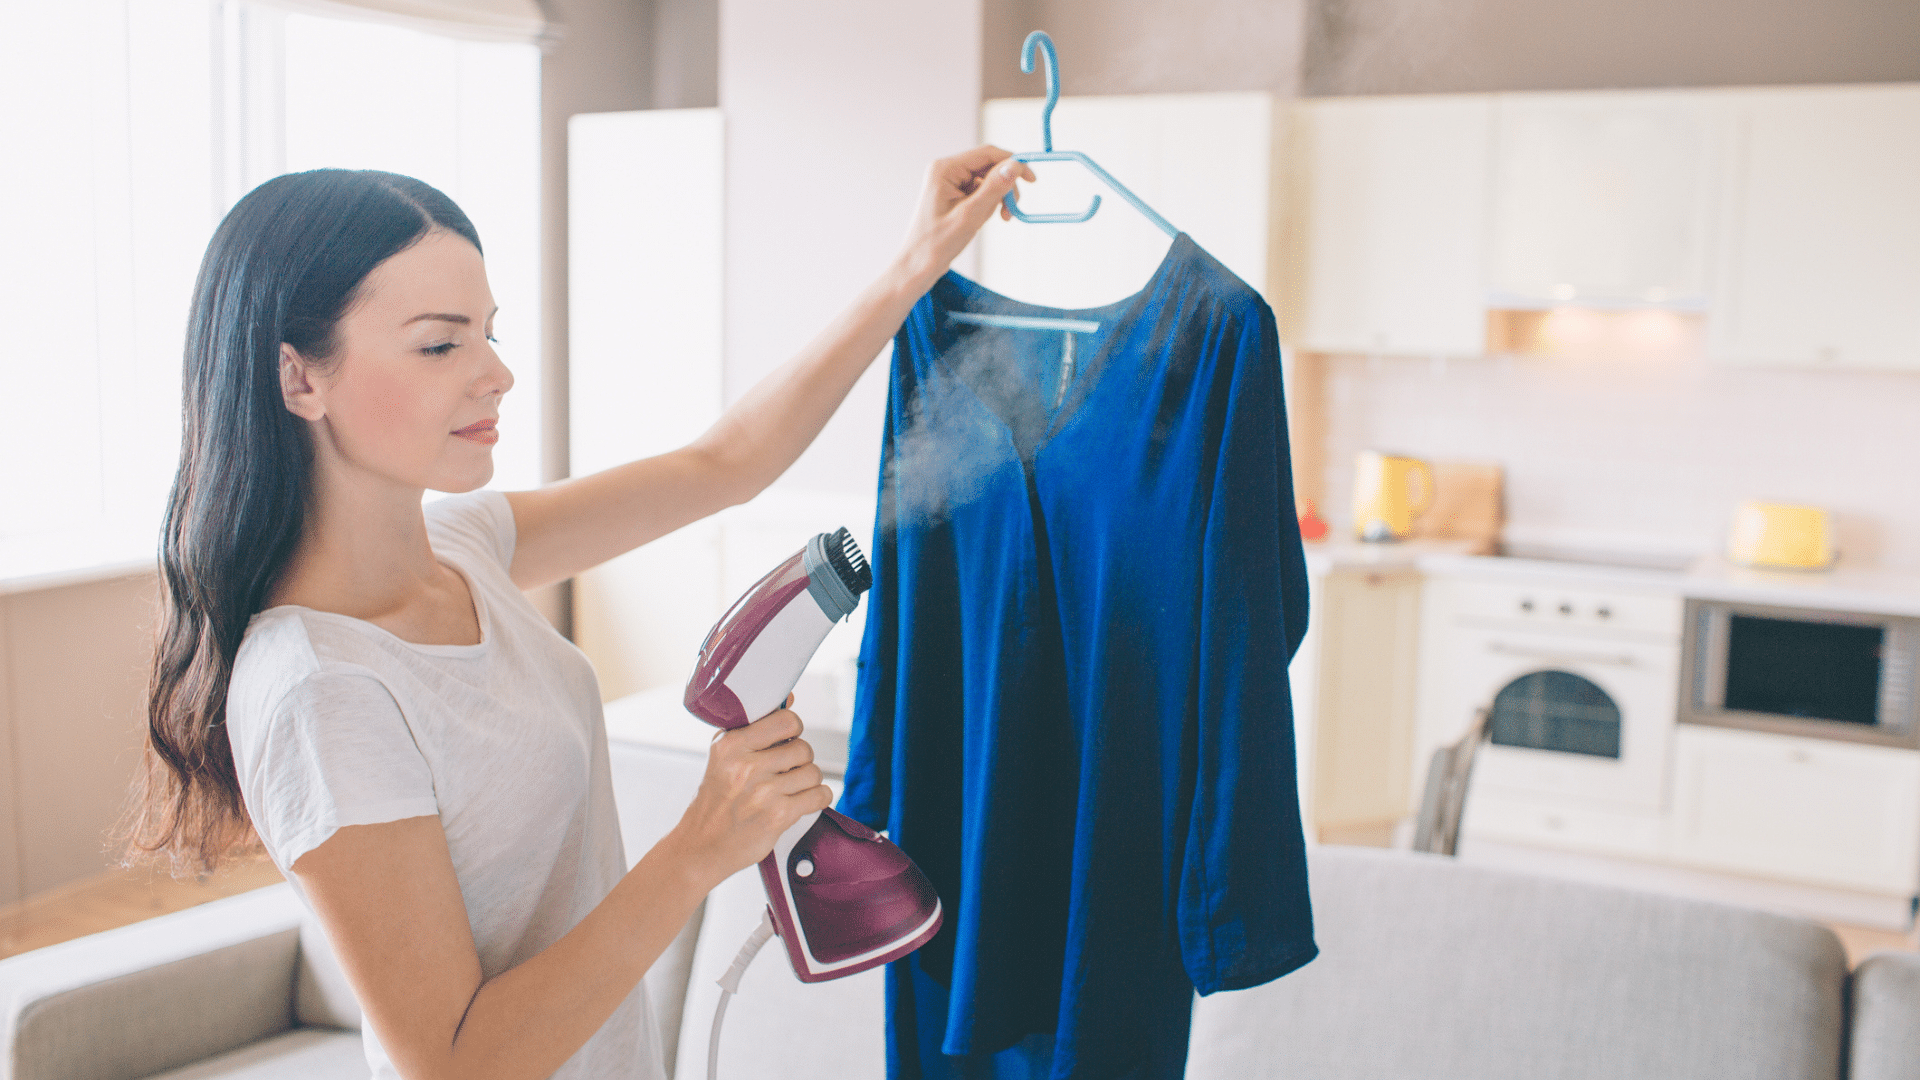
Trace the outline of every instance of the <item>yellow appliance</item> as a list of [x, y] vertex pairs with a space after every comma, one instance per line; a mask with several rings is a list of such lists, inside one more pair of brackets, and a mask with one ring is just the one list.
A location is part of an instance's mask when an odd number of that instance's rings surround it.
[[1750, 500], [1741, 504], [1736, 511], [1728, 543], [1728, 558], [1735, 563], [1751, 567], [1814, 570], [1827, 568], [1835, 561], [1829, 517], [1826, 510], [1814, 507], [1786, 505]]
[[1356, 535], [1364, 541], [1396, 541], [1406, 539], [1411, 533], [1414, 520], [1432, 504], [1435, 490], [1433, 474], [1428, 463], [1419, 459], [1367, 450], [1359, 453], [1356, 459], [1354, 513]]

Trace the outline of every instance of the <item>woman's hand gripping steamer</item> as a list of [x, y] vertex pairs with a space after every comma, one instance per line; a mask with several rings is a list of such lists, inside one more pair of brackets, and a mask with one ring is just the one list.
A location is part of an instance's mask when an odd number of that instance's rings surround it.
[[[720, 982], [723, 990], [709, 1051], [709, 1076], [714, 1076], [721, 1017], [743, 970], [770, 933], [781, 937], [796, 976], [805, 983], [844, 977], [904, 957], [931, 939], [942, 925], [942, 907], [934, 889], [910, 857], [880, 834], [830, 808], [801, 818], [781, 836], [758, 868], [769, 899], [768, 918]], [[721, 618], [704, 642], [683, 702], [691, 714], [724, 730], [742, 726], [780, 707], [834, 623], [851, 615], [872, 580], [870, 566], [845, 528], [818, 536], [758, 582]]]

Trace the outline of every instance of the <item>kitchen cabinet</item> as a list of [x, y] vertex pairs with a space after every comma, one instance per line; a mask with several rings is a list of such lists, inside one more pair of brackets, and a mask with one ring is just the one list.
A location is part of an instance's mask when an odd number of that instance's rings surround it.
[[1727, 155], [1708, 347], [1713, 358], [1736, 363], [1920, 369], [1920, 85], [1892, 85], [1739, 91], [1725, 93]]
[[1487, 214], [1493, 98], [1487, 95], [1433, 96], [1411, 98], [1325, 99], [1298, 106], [1292, 140], [1294, 188], [1291, 241], [1297, 261], [1282, 335], [1299, 347], [1319, 352], [1480, 355], [1486, 351]]
[[1568, 303], [1592, 307], [1657, 306], [1698, 308], [1705, 304], [1709, 205], [1717, 98], [1697, 92], [1618, 92], [1514, 94], [1499, 96], [1495, 105], [1490, 304], [1502, 308], [1536, 308]]
[[1485, 839], [1570, 851], [1644, 859], [1662, 858], [1665, 854], [1667, 823], [1663, 814], [1581, 803], [1574, 800], [1554, 800], [1503, 791], [1483, 785], [1471, 788], [1463, 814], [1462, 850], [1471, 858], [1474, 842]]
[[1905, 897], [1920, 891], [1920, 752], [1740, 730], [1681, 725], [1676, 735], [1673, 854], [1681, 862], [1772, 878]]
[[1311, 792], [1310, 819], [1313, 829], [1387, 825], [1404, 817], [1411, 798], [1415, 668], [1419, 623], [1420, 574], [1411, 564], [1383, 567], [1335, 565], [1312, 575], [1310, 632], [1291, 668], [1297, 723], [1312, 733], [1300, 749], [1302, 782]]

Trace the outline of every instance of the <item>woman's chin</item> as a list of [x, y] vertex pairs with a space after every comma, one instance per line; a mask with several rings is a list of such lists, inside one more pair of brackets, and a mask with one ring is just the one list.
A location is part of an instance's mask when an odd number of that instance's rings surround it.
[[490, 455], [480, 468], [466, 468], [450, 475], [444, 475], [428, 486], [432, 490], [450, 494], [459, 494], [473, 491], [485, 487], [493, 477], [494, 468]]

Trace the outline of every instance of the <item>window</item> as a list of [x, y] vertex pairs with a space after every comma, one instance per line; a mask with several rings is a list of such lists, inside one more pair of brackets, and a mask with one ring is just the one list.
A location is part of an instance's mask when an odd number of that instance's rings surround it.
[[67, 0], [16, 6], [0, 48], [0, 137], [9, 165], [0, 172], [0, 507], [0, 582], [150, 561], [178, 450], [181, 353], [193, 278], [213, 228], [237, 198], [273, 174], [319, 167], [377, 168], [414, 175], [446, 191], [472, 218], [486, 247], [502, 355], [519, 378], [503, 405], [494, 487], [529, 487], [539, 482], [538, 49], [531, 44], [461, 40], [399, 26], [290, 12], [236, 0]]

